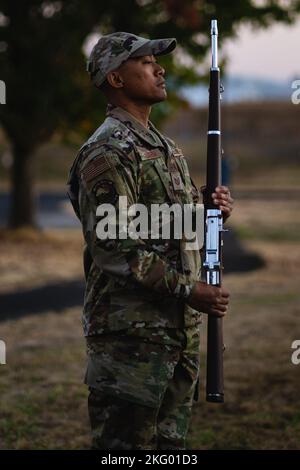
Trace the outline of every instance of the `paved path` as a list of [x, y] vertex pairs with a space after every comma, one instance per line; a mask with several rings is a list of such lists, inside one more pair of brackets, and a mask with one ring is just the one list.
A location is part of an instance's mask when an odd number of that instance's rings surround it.
[[[80, 224], [73, 211], [67, 195], [61, 192], [42, 192], [37, 199], [37, 223], [42, 228], [79, 228]], [[0, 226], [5, 226], [7, 222], [8, 218], [10, 199], [9, 193], [4, 192], [0, 192]]]

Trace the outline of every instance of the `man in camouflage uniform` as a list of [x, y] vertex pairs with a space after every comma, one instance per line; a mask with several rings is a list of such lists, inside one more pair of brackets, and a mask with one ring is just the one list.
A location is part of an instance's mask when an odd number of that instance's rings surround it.
[[[121, 237], [102, 239], [97, 236], [96, 228], [100, 218], [96, 209], [110, 203], [119, 214], [119, 196], [126, 196], [128, 205], [142, 203], [150, 210], [152, 204], [194, 204], [200, 201], [199, 192], [191, 180], [187, 164], [181, 150], [169, 139], [161, 134], [148, 119], [152, 105], [166, 99], [164, 70], [156, 61], [156, 56], [169, 53], [176, 47], [176, 39], [149, 40], [127, 33], [115, 33], [101, 38], [93, 49], [87, 65], [93, 84], [104, 93], [109, 103], [106, 120], [80, 149], [69, 175], [69, 195], [76, 213], [81, 221], [85, 243], [84, 258], [86, 282], [83, 318], [84, 333], [87, 341], [88, 361], [85, 382], [89, 387], [89, 409], [94, 449], [184, 449], [193, 400], [198, 398], [196, 386], [199, 374], [199, 330], [202, 312], [222, 317], [226, 312], [229, 294], [225, 289], [210, 286], [200, 281], [200, 249], [186, 250], [186, 239], [177, 239], [171, 235], [169, 239]], [[214, 196], [215, 202], [222, 210], [226, 219], [232, 210], [232, 201], [227, 187], [218, 187]]]

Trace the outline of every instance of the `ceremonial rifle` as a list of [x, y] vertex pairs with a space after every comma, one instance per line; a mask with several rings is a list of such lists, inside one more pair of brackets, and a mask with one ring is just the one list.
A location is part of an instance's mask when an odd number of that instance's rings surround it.
[[[218, 37], [217, 20], [211, 20], [211, 45], [212, 59], [210, 71], [209, 100], [208, 130], [207, 139], [207, 176], [204, 202], [205, 210], [205, 244], [203, 265], [206, 283], [216, 286], [221, 286], [222, 280], [222, 243], [223, 221], [221, 210], [217, 209], [212, 199], [212, 194], [217, 186], [221, 184], [222, 179], [221, 170], [221, 154], [220, 99], [221, 86], [220, 85], [220, 70], [218, 66], [218, 46], [217, 41]], [[223, 365], [223, 353], [224, 349], [223, 340], [223, 321], [221, 317], [217, 317], [212, 315], [208, 315], [207, 350], [206, 400], [210, 402], [220, 403], [224, 402]]]

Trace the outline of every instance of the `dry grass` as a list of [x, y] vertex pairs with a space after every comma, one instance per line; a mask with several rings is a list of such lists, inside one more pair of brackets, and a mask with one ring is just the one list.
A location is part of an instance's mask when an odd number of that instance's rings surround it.
[[[231, 303], [230, 312], [225, 320], [225, 336], [226, 346], [225, 361], [226, 403], [222, 406], [207, 404], [204, 400], [195, 407], [190, 436], [190, 446], [196, 448], [235, 449], [300, 449], [300, 366], [296, 366], [291, 363], [291, 345], [294, 339], [300, 339], [299, 307], [300, 263], [299, 234], [299, 221], [296, 217], [298, 202], [293, 200], [265, 201], [254, 199], [236, 202], [232, 225], [244, 234], [246, 246], [260, 254], [266, 261], [266, 267], [258, 271], [226, 276], [225, 282], [231, 293]], [[206, 373], [203, 367], [202, 376]]]
[[0, 270], [1, 274], [0, 293], [21, 289], [32, 288], [44, 285], [48, 282], [71, 279], [82, 274], [82, 262], [80, 254], [83, 245], [82, 240], [81, 233], [76, 230], [53, 231], [49, 230], [46, 232], [42, 231], [38, 232], [30, 229], [21, 229], [16, 231], [4, 230], [0, 230]]
[[300, 368], [291, 363], [291, 345], [294, 339], [300, 339], [299, 313], [299, 288], [300, 254], [296, 244], [282, 242], [280, 246], [266, 241], [256, 241], [248, 244], [251, 248], [265, 257], [268, 266], [258, 272], [236, 275], [230, 275], [224, 280], [232, 295], [230, 312], [225, 321], [225, 334], [226, 346], [225, 361], [226, 403], [220, 406], [208, 404], [203, 401], [196, 406], [191, 428], [190, 445], [194, 448], [247, 449], [300, 449], [300, 398], [299, 394], [300, 382]]
[[[300, 338], [299, 296], [300, 251], [296, 241], [272, 238], [268, 234], [283, 221], [292, 230], [296, 205], [290, 206], [291, 202], [278, 201], [274, 210], [263, 201], [247, 201], [247, 211], [243, 213], [239, 202], [232, 223], [248, 228], [259, 224], [262, 236], [245, 240], [245, 244], [262, 255], [267, 261], [265, 269], [255, 272], [227, 275], [225, 281], [232, 294], [231, 308], [225, 323], [226, 350], [225, 363], [226, 401], [224, 405], [207, 404], [204, 400], [204, 365], [201, 374], [202, 379], [200, 403], [195, 404], [188, 442], [190, 449], [300, 449], [300, 366], [291, 365], [291, 342]], [[1, 338], [7, 343], [7, 365], [0, 365], [0, 447], [15, 449], [70, 449], [89, 448], [89, 431], [86, 404], [87, 391], [82, 383], [85, 363], [85, 354], [80, 321], [81, 306], [59, 312], [47, 311], [40, 315], [31, 315], [1, 323]], [[28, 232], [15, 234], [2, 232], [0, 238], [1, 294], [41, 286], [53, 281], [63, 281], [82, 276], [80, 231], [47, 232], [41, 235]], [[205, 331], [201, 339], [205, 351]]]

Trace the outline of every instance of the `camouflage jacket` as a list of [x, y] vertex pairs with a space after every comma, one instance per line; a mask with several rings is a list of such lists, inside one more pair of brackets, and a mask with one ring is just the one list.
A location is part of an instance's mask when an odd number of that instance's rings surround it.
[[162, 327], [169, 328], [179, 328], [196, 325], [201, 322], [201, 315], [185, 303], [196, 280], [200, 279], [200, 256], [199, 249], [186, 251], [184, 239], [175, 239], [170, 236], [169, 240], [131, 239], [102, 240], [97, 237], [96, 228], [99, 218], [96, 214], [97, 207], [105, 203], [113, 204], [117, 209], [119, 196], [127, 196], [128, 204], [141, 203], [150, 208], [151, 204], [193, 204], [200, 201], [199, 193], [191, 179], [186, 161], [182, 153], [171, 140], [160, 134], [150, 121], [148, 129], [123, 109], [109, 105], [106, 120], [80, 149], [69, 174], [69, 195], [75, 211], [82, 224], [86, 252], [90, 257], [90, 264], [86, 269], [86, 287], [84, 301], [83, 322], [84, 332], [87, 337], [111, 331]]

